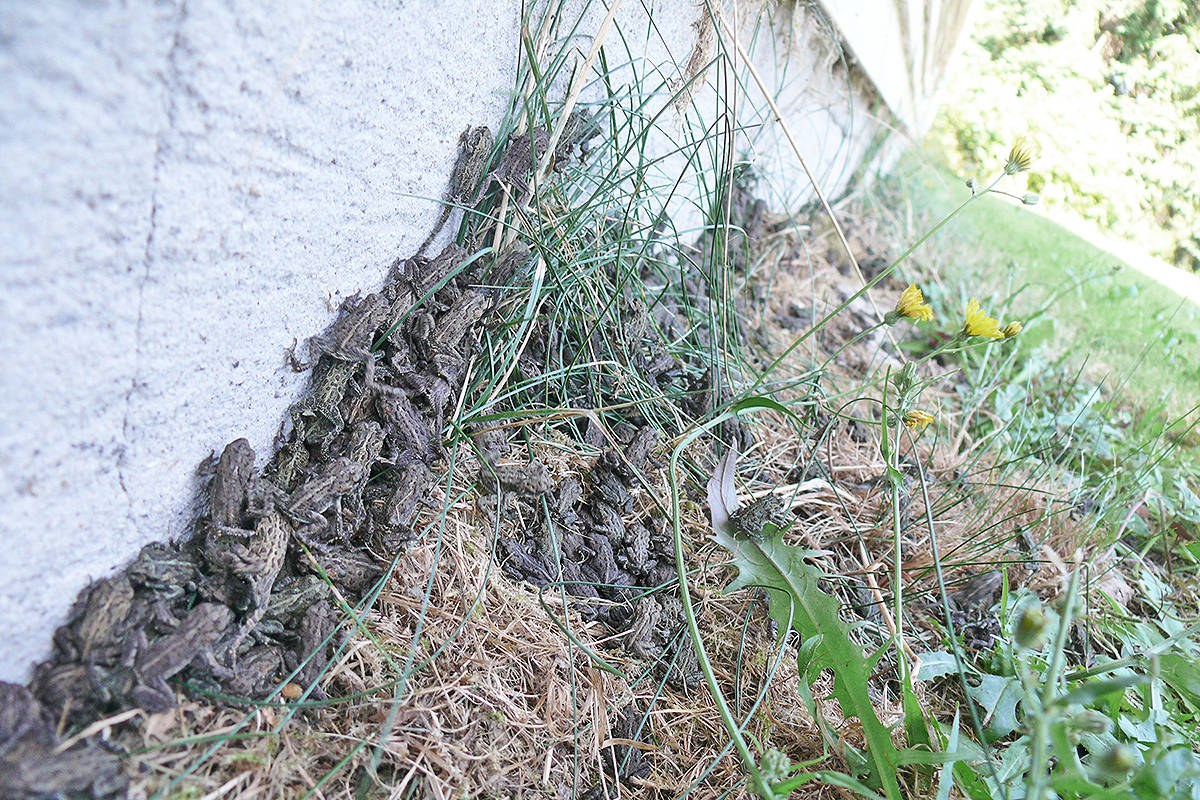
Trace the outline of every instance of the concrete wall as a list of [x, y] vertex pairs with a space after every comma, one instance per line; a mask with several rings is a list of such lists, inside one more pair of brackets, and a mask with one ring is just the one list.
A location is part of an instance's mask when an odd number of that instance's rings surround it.
[[[185, 534], [201, 496], [194, 468], [233, 437], [247, 436], [263, 461], [289, 405], [307, 379], [284, 368], [285, 347], [326, 328], [341, 297], [378, 287], [394, 258], [414, 252], [436, 218], [460, 131], [470, 124], [498, 125], [512, 88], [518, 56], [519, 0], [452, 0], [435, 4], [360, 0], [266, 4], [241, 0], [131, 4], [10, 0], [0, 10], [0, 369], [0, 534], [7, 554], [0, 563], [0, 679], [24, 680], [80, 588], [126, 562], [146, 542]], [[755, 36], [755, 61], [777, 84], [811, 160], [836, 193], [867, 150], [873, 125], [871, 89], [854, 98], [820, 27], [804, 11], [780, 11], [765, 27], [748, 20], [739, 29]], [[703, 13], [691, 4], [664, 3], [648, 26], [643, 3], [628, 3], [617, 20], [642, 59], [678, 77], [689, 55], [713, 51], [697, 37]], [[746, 145], [769, 169], [792, 170], [796, 179], [777, 198], [777, 207], [803, 199], [806, 186], [774, 133]], [[575, 40], [585, 52], [603, 9], [592, 9]], [[758, 114], [763, 104], [747, 93], [743, 113]], [[682, 127], [684, 119], [671, 111], [664, 122]]]
[[973, 0], [836, 0], [822, 3], [824, 13], [840, 33], [843, 41], [888, 107], [910, 133], [923, 134], [932, 123], [936, 108], [935, 97], [945, 74], [958, 50], [971, 13]]

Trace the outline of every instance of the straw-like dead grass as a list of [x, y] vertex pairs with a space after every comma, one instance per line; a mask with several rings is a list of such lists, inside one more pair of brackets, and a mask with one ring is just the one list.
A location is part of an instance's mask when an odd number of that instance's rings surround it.
[[[558, 587], [535, 588], [511, 581], [496, 564], [492, 523], [476, 507], [471, 487], [473, 459], [463, 458], [447, 489], [444, 511], [426, 511], [423, 537], [398, 559], [392, 576], [358, 627], [347, 623], [348, 641], [321, 681], [329, 702], [290, 707], [286, 701], [247, 712], [192, 701], [147, 721], [133, 796], [149, 796], [177, 777], [189, 796], [290, 797], [580, 797], [628, 746], [641, 752], [649, 769], [624, 785], [609, 782], [611, 796], [676, 796], [689, 786], [696, 798], [745, 797], [744, 774], [704, 685], [676, 688], [620, 647], [626, 635], [586, 621]], [[891, 634], [892, 533], [877, 432], [880, 375], [900, 364], [889, 340], [905, 332], [883, 330], [859, 337], [878, 318], [872, 305], [861, 299], [783, 362], [781, 373], [800, 374], [825, 361], [823, 386], [842, 393], [813, 408], [811, 429], [800, 432], [782, 415], [765, 413], [753, 419], [757, 445], [743, 456], [743, 497], [807, 483], [788, 541], [814, 550], [847, 614], [876, 621], [874, 646]], [[1015, 565], [1026, 561], [1012, 545], [1023, 531], [1055, 556], [1009, 572], [1047, 597], [1062, 589], [1061, 562], [1083, 545], [1081, 530], [1041, 485], [1008, 475], [1001, 480], [994, 465], [967, 458], [973, 447], [951, 393], [933, 391], [941, 434], [900, 442], [902, 461], [924, 465], [904, 491], [903, 570], [908, 598], [934, 592], [932, 536], [936, 537], [949, 584], [994, 567], [1000, 541], [1008, 541]], [[725, 553], [708, 542], [708, 517], [699, 492], [684, 490], [682, 528], [704, 642], [723, 691], [760, 746], [781, 748], [795, 763], [833, 752], [798, 696], [795, 651], [790, 643], [777, 647], [760, 598], [752, 592], [722, 593], [732, 576]], [[752, 324], [763, 363], [856, 290], [854, 280], [838, 271], [836, 256], [788, 238], [773, 238], [744, 288], [743, 312]], [[557, 476], [586, 474], [588, 461], [567, 442], [547, 440], [540, 456]], [[813, 688], [831, 730], [862, 747], [856, 720], [843, 720], [825, 675]], [[869, 687], [885, 725], [901, 720], [899, 699], [884, 673]], [[635, 490], [637, 515], [669, 504], [664, 472], [647, 494]], [[940, 646], [936, 626], [905, 624], [914, 651]], [[893, 284], [872, 294], [880, 309], [890, 308], [901, 287]], [[843, 790], [811, 784], [805, 797], [844, 797]], [[780, 401], [801, 399], [807, 387], [780, 389]], [[588, 653], [598, 654], [620, 674], [603, 669]], [[212, 741], [220, 741], [210, 758], [197, 763]], [[843, 768], [832, 755], [824, 766]], [[950, 707], [930, 697], [930, 707]]]
[[[202, 749], [196, 737], [212, 740], [236, 734], [182, 783], [198, 793], [236, 791], [239, 797], [347, 796], [377, 752], [377, 775], [387, 790], [378, 796], [458, 797], [463, 796], [556, 797], [585, 791], [600, 772], [604, 749], [613, 744], [615, 717], [632, 707], [645, 721], [637, 746], [653, 752], [650, 773], [635, 783], [671, 795], [698, 779], [704, 788], [697, 796], [714, 796], [739, 780], [740, 768], [728, 752], [704, 779], [701, 775], [724, 748], [723, 730], [701, 687], [678, 691], [653, 678], [648, 665], [612, 649], [619, 641], [600, 625], [585, 623], [553, 589], [539, 593], [506, 578], [492, 561], [488, 532], [472, 503], [464, 499], [448, 507], [443, 526], [431, 512], [429, 539], [404, 554], [384, 591], [321, 682], [334, 703], [300, 713], [275, 733], [288, 707], [264, 707], [250, 714], [189, 701], [176, 712], [151, 719], [142, 731], [150, 751], [139, 760], [144, 773], [134, 795], [148, 795], [191, 766]], [[738, 683], [744, 707], [765, 683], [770, 642], [752, 597], [719, 593], [726, 572], [708, 551], [709, 568], [698, 578], [700, 615], [712, 634], [708, 646], [731, 694]], [[791, 741], [793, 758], [819, 757], [820, 742], [798, 699], [788, 695], [795, 678], [795, 662], [785, 658], [750, 729], [773, 740]], [[598, 669], [550, 619], [553, 615], [582, 644], [600, 653], [627, 677]], [[703, 532], [696, 508], [690, 525], [699, 540]]]

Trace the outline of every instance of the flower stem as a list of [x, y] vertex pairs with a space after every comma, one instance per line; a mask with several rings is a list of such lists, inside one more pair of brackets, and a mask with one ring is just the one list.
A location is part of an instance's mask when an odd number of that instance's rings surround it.
[[749, 390], [751, 395], [786, 357], [816, 331], [820, 329], [857, 299], [889, 275], [921, 245], [940, 229], [957, 216], [969, 205], [991, 190], [1006, 176], [1002, 172], [991, 184], [964, 201], [911, 245], [888, 266], [839, 305], [793, 342], [761, 372]]

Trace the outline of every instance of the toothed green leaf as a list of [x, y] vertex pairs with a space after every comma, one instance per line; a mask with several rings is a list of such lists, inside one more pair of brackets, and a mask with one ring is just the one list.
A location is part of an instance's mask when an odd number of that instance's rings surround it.
[[867, 766], [869, 784], [883, 789], [892, 799], [901, 797], [895, 771], [900, 760], [888, 730], [877, 717], [867, 692], [869, 662], [860, 648], [850, 637], [850, 626], [840, 618], [838, 601], [818, 588], [822, 572], [804, 560], [814, 552], [786, 545], [772, 525], [768, 525], [762, 542], [739, 540], [726, 531], [715, 531], [714, 539], [731, 552], [739, 573], [729, 588], [763, 587], [768, 590], [768, 612], [779, 626], [779, 636], [785, 636], [789, 626], [796, 629], [806, 643], [815, 639], [817, 643], [806, 651], [805, 675], [815, 675], [820, 669], [829, 668], [835, 673], [833, 693], [846, 717], [858, 717], [864, 731], [870, 756]]

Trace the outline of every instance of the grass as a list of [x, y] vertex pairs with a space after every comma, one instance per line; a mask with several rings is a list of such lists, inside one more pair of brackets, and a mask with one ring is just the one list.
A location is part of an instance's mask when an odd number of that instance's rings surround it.
[[1026, 178], [1048, 208], [1064, 211], [1181, 268], [1196, 271], [1200, 261], [1196, 235], [1198, 145], [1194, 133], [1198, 121], [1196, 55], [1200, 37], [1200, 14], [1195, 3], [1162, 1], [1113, 4], [1104, 0], [988, 0], [979, 4], [955, 65], [939, 90], [943, 102], [931, 134], [956, 169], [979, 164], [1006, 150], [1018, 135], [1037, 144], [1041, 153]]
[[[962, 227], [941, 237], [928, 256], [942, 288], [935, 293], [952, 306], [963, 301], [964, 289], [1034, 318], [1018, 353], [995, 360], [976, 354], [963, 358], [962, 407], [975, 410], [970, 427], [1002, 461], [991, 486], [1018, 486], [1067, 504], [1088, 495], [1087, 527], [1076, 531], [1074, 559], [1091, 559], [1087, 578], [1082, 563], [1059, 562], [1064, 582], [1055, 623], [1048, 623], [1036, 599], [1001, 600], [1001, 614], [1022, 630], [1016, 619], [1038, 619], [1031, 627], [1057, 630], [1045, 657], [1016, 636], [975, 679], [983, 680], [974, 691], [964, 682], [963, 691], [991, 711], [993, 736], [1025, 735], [1003, 744], [1004, 758], [1032, 759], [1014, 787], [1035, 796], [1089, 796], [1114, 791], [1107, 785], [1141, 768], [1124, 786], [1136, 796], [1154, 796], [1197, 776], [1191, 706], [1177, 689], [1179, 678], [1154, 671], [1149, 656], [1074, 673], [1103, 680], [1075, 687], [1060, 674], [1069, 643], [1072, 606], [1100, 586], [1097, 631], [1118, 634], [1102, 645], [1115, 654], [1151, 644], [1191, 650], [1196, 629], [1184, 620], [1195, 618], [1195, 565], [1179, 546], [1183, 541], [1158, 532], [1168, 528], [1194, 530], [1200, 510], [1190, 486], [1195, 481], [1195, 373], [1188, 368], [1195, 345], [1180, 342], [1167, 322], [1196, 313], [1160, 287], [1114, 271], [1114, 261], [1048, 221], [987, 197], [962, 215]], [[918, 220], [936, 215], [951, 206], [944, 171], [914, 168], [912, 158], [877, 202], [902, 201]], [[1190, 608], [1183, 612], [1168, 602], [1163, 575], [1144, 560], [1149, 553], [1170, 574], [1173, 558], [1182, 567], [1167, 581]], [[1149, 749], [1139, 762], [1137, 749], [1114, 737], [1114, 730], [1132, 730], [1141, 719], [1138, 742]], [[1124, 574], [1154, 598], [1140, 608]], [[1076, 516], [1052, 503], [1045, 517]], [[1002, 511], [1014, 509], [1013, 497], [995, 496]], [[1131, 636], [1130, 620], [1148, 613], [1146, 621], [1132, 623], [1146, 638]], [[1143, 513], [1151, 497], [1160, 503], [1159, 513]], [[1093, 702], [1103, 694], [1110, 698], [1100, 714]], [[957, 670], [961, 678], [968, 671], [955, 649]], [[1126, 553], [1125, 565], [1107, 560], [1115, 553]], [[993, 539], [988, 549], [1005, 550], [1003, 539]], [[964, 790], [979, 774], [970, 779], [959, 764]], [[993, 774], [991, 795], [1004, 784]], [[1162, 689], [1177, 702], [1162, 704]], [[1114, 773], [1111, 761], [1129, 764]], [[1047, 553], [1065, 552], [1062, 541]], [[1124, 670], [1137, 662], [1142, 672]]]
[[[752, 197], [780, 191], [741, 161], [745, 139], [769, 120], [763, 107], [721, 119], [728, 136], [713, 136], [681, 85], [637, 64], [638, 47], [618, 25], [574, 63], [548, 43], [561, 41], [533, 19], [506, 129], [558, 128], [581, 95], [606, 131], [586, 160], [557, 175], [540, 169], [528, 200], [493, 190], [459, 232], [496, 265], [522, 244], [530, 253], [504, 281], [504, 301], [488, 329], [443, 434], [449, 454], [413, 545], [345, 624], [348, 635], [320, 682], [330, 700], [254, 704], [247, 713], [193, 703], [146, 726], [144, 793], [239, 791], [243, 796], [581, 796], [589, 789], [661, 797], [836, 797], [1155, 797], [1198, 774], [1195, 573], [1200, 561], [1195, 471], [1178, 447], [1183, 409], [1157, 399], [1161, 386], [1194, 398], [1197, 375], [1154, 365], [1160, 355], [1189, 359], [1196, 341], [1165, 342], [1154, 314], [1175, 309], [1088, 250], [1033, 216], [981, 197], [938, 234], [924, 238], [951, 203], [953, 183], [913, 171], [837, 210], [857, 257], [917, 249], [901, 263], [885, 257], [869, 294], [821, 218], [755, 217]], [[606, 502], [631, 540], [643, 529], [661, 562], [634, 586], [619, 574], [583, 576], [566, 515], [553, 496], [481, 507], [472, 432], [500, 427], [523, 456], [542, 460], [559, 486], [577, 480], [591, 526]], [[998, 318], [1029, 323], [1017, 339], [961, 337], [961, 308], [974, 295]], [[936, 316], [929, 322], [882, 325], [910, 278], [919, 281]], [[729, 515], [750, 497], [778, 495], [788, 511], [755, 531], [738, 530]], [[700, 228], [677, 230], [667, 212], [681, 186], [699, 186]], [[519, 547], [537, 548], [552, 574], [536, 586], [509, 576]], [[715, 58], [746, 97], [757, 91], [718, 28]], [[623, 468], [635, 430], [656, 436], [647, 468]], [[996, 594], [960, 606], [964, 588], [994, 575]], [[634, 647], [638, 619], [656, 630], [656, 646]], [[680, 128], [663, 132], [659, 113], [680, 103]], [[934, 416], [927, 430], [904, 422], [917, 410]], [[668, 136], [667, 153], [649, 150], [650, 133]], [[625, 482], [628, 500], [613, 500], [612, 476]]]
[[[998, 197], [985, 197], [962, 214], [943, 248], [965, 255], [958, 262], [939, 261], [938, 279], [1002, 292], [1005, 286], [1022, 289], [1016, 309], [1036, 315], [1023, 340], [1028, 352], [1045, 343], [1051, 353], [1070, 353], [1089, 364], [1086, 373], [1142, 408], [1162, 407], [1169, 418], [1191, 414], [1200, 399], [1200, 308], [1046, 218]], [[911, 207], [916, 229], [942, 218], [970, 194], [960, 178], [923, 158], [910, 156], [896, 169], [897, 191]]]

